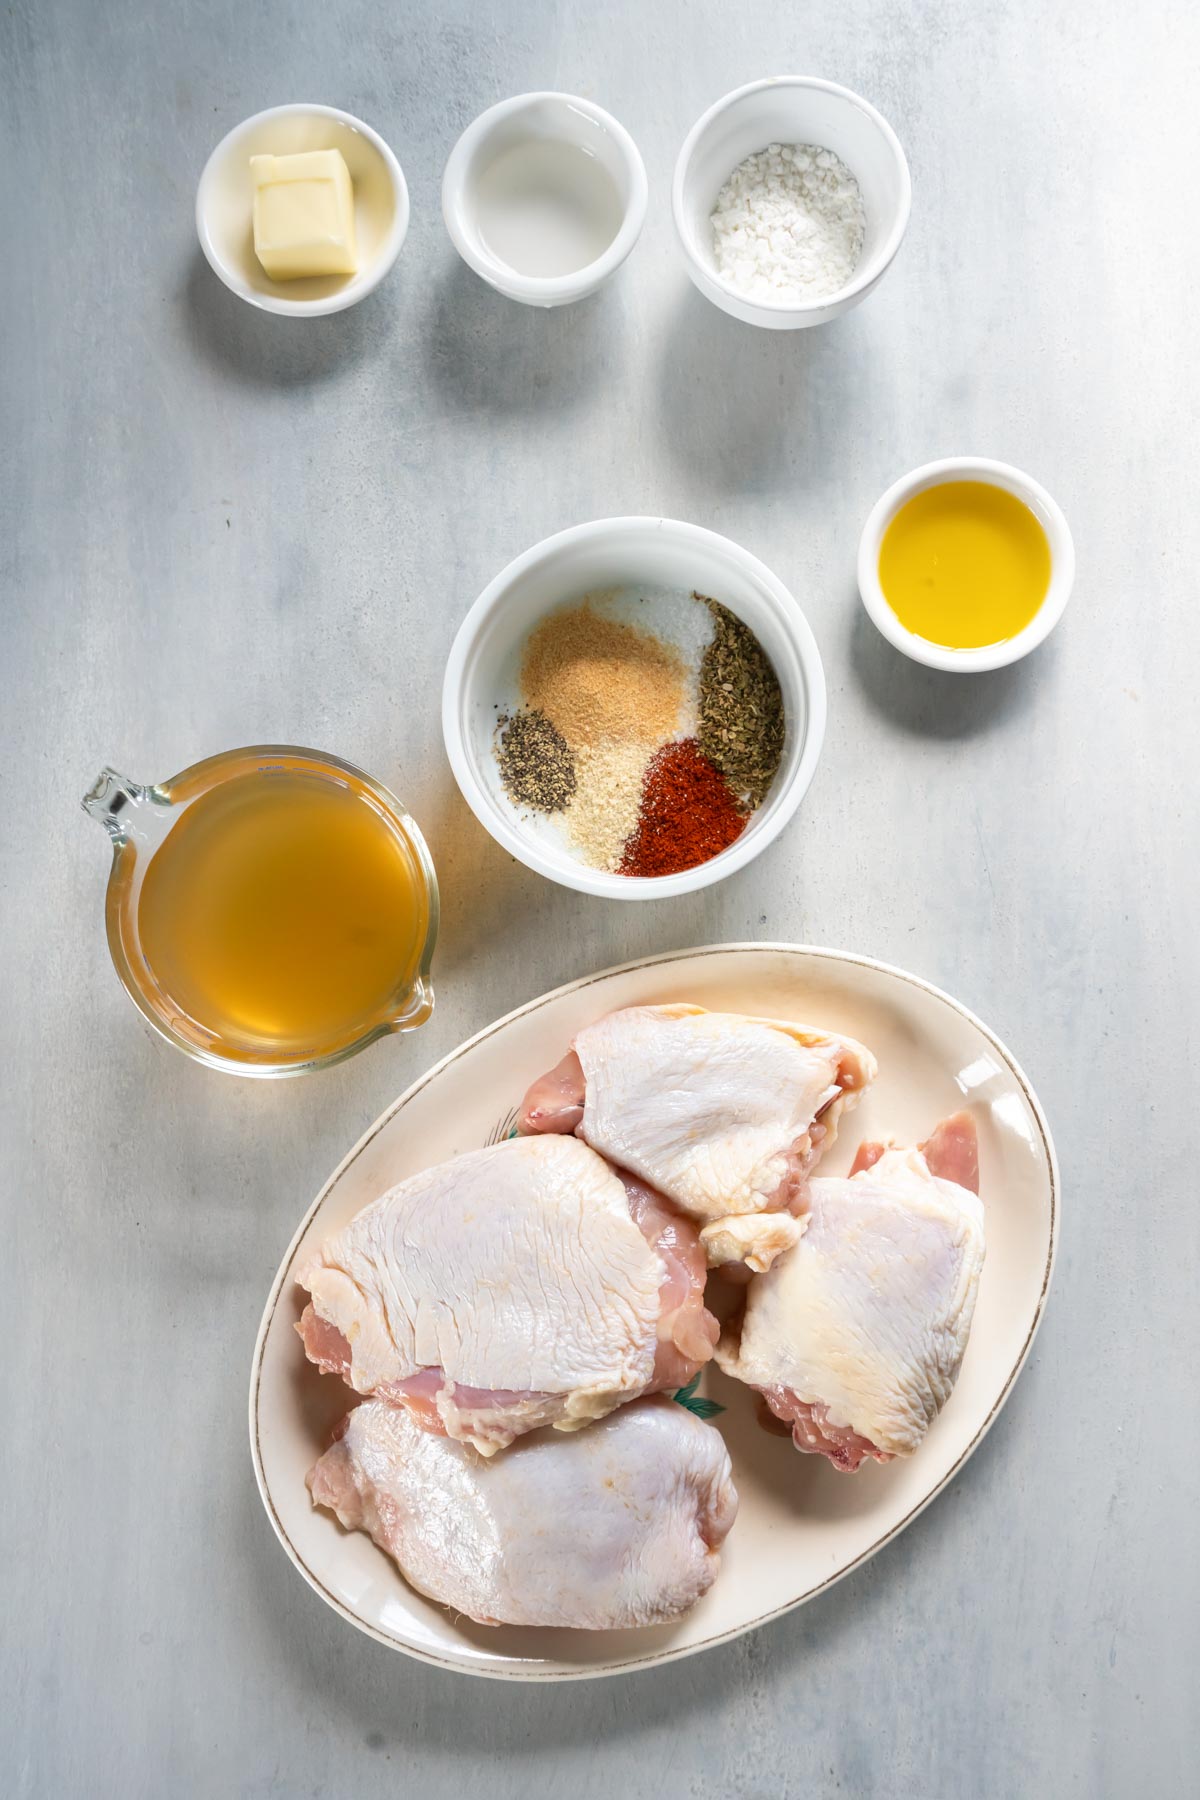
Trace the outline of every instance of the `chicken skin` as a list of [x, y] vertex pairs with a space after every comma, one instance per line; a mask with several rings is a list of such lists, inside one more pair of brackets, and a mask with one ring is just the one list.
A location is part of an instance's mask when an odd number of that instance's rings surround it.
[[697, 1224], [709, 1266], [743, 1262], [750, 1270], [764, 1270], [799, 1239], [811, 1167], [834, 1139], [842, 1110], [854, 1104], [877, 1070], [871, 1053], [853, 1040], [808, 1027], [680, 1004], [629, 1008], [608, 1015], [578, 1033], [565, 1060], [533, 1084], [524, 1101], [518, 1128], [524, 1134], [574, 1132], [600, 1153], [650, 1183]]
[[456, 1158], [402, 1182], [363, 1210], [302, 1264], [295, 1279], [312, 1297], [297, 1327], [311, 1360], [358, 1391], [403, 1405], [421, 1428], [470, 1443], [486, 1457], [545, 1424], [570, 1431], [641, 1395], [683, 1385], [711, 1356], [719, 1328], [704, 1306], [705, 1260], [692, 1225], [643, 1183], [615, 1172], [603, 1158], [574, 1137], [513, 1139]]
[[394, 1561], [415, 1589], [480, 1623], [606, 1629], [645, 1626], [672, 1620], [692, 1606], [713, 1583], [737, 1505], [728, 1456], [719, 1433], [668, 1399], [640, 1400], [578, 1434], [527, 1437], [504, 1456], [488, 1461], [466, 1446], [423, 1432], [406, 1409], [373, 1400], [356, 1407], [307, 1478], [314, 1503], [335, 1513], [345, 1527], [365, 1530]]
[[716, 1357], [722, 1370], [758, 1390], [773, 1415], [789, 1427], [798, 1450], [825, 1456], [840, 1470], [853, 1473], [869, 1457], [881, 1462], [914, 1453], [954, 1386], [969, 1335], [984, 1256], [983, 1210], [978, 1197], [978, 1155], [975, 1122], [964, 1112], [942, 1122], [919, 1149], [899, 1149], [864, 1143], [847, 1179], [813, 1179], [810, 1210], [800, 1242], [772, 1269], [750, 1281], [743, 1320], [723, 1335]]

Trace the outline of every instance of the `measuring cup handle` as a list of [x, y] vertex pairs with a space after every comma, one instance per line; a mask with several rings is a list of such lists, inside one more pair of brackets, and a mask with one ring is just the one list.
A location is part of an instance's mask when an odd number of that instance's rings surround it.
[[132, 822], [139, 808], [165, 802], [166, 797], [159, 795], [155, 789], [134, 782], [106, 765], [82, 801], [83, 810], [104, 825], [114, 842], [123, 843], [130, 834]]

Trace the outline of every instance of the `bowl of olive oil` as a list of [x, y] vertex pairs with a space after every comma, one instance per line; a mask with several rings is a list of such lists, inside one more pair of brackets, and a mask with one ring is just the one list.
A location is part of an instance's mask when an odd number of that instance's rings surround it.
[[869, 515], [859, 546], [858, 582], [865, 609], [884, 636], [908, 657], [937, 669], [978, 673], [1015, 662], [1042, 643], [1064, 611], [1074, 579], [1074, 551], [1069, 527], [1059, 507], [1042, 486], [1013, 466], [980, 458], [940, 460], [913, 471], [886, 491]]
[[418, 827], [397, 798], [359, 769], [324, 753], [290, 746], [259, 746], [208, 758], [162, 784], [141, 785], [105, 768], [82, 804], [109, 832], [113, 855], [106, 899], [108, 942], [119, 977], [146, 1020], [167, 1040], [207, 1065], [247, 1075], [274, 1076], [299, 1073], [340, 1061], [386, 1033], [414, 1029], [434, 1009], [430, 970], [438, 923], [438, 889], [431, 857]]

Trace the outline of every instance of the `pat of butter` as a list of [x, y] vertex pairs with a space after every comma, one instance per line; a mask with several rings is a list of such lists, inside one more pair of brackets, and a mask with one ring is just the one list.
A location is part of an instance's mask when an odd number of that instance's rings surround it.
[[255, 252], [267, 275], [276, 280], [355, 273], [356, 257], [353, 189], [345, 161], [339, 150], [333, 149], [278, 156], [257, 154], [249, 159], [254, 188], [253, 225]]

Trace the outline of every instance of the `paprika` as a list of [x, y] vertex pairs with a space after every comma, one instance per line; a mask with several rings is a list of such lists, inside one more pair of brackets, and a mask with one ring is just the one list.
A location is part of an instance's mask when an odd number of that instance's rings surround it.
[[725, 777], [700, 750], [695, 738], [665, 744], [652, 756], [645, 771], [637, 825], [625, 843], [619, 873], [628, 876], [662, 877], [696, 867], [723, 851], [741, 835], [747, 819]]

